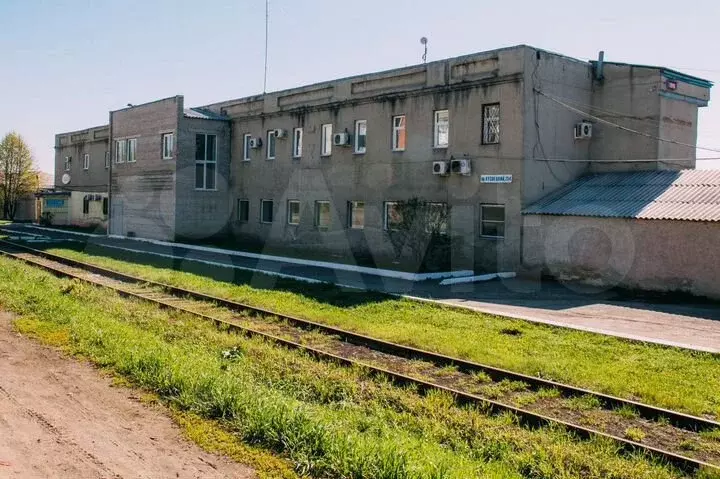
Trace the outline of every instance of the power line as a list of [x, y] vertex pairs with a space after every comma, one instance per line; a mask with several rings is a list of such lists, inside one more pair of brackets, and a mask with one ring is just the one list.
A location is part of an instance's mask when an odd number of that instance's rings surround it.
[[664, 138], [629, 128], [599, 117], [595, 116], [588, 112], [583, 111], [565, 103], [560, 100], [537, 89], [534, 89], [535, 92], [568, 109], [575, 112], [593, 119], [597, 121], [621, 130], [663, 142], [696, 149], [720, 153], [720, 149], [711, 148], [694, 145]]

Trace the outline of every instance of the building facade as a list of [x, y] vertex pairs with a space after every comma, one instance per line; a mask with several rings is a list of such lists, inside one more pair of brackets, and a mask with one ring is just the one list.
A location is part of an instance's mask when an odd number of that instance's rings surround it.
[[444, 231], [451, 246], [450, 267], [492, 272], [514, 270], [523, 263], [523, 208], [583, 175], [601, 172], [694, 168], [698, 108], [709, 103], [710, 82], [660, 67], [582, 61], [523, 45], [187, 109], [182, 95], [111, 112], [109, 130], [112, 153], [110, 192], [110, 233], [166, 240], [219, 240], [239, 248], [387, 264], [396, 254], [387, 232], [397, 223], [397, 203], [417, 197], [450, 212]]

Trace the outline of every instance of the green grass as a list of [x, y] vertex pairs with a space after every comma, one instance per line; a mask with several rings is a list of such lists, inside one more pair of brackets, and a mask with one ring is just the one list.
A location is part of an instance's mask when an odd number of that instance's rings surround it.
[[637, 442], [641, 442], [647, 436], [642, 430], [636, 427], [630, 427], [625, 430], [624, 434], [627, 439]]
[[[626, 341], [618, 338], [536, 324], [447, 307], [324, 285], [315, 285], [246, 272], [204, 267], [195, 263], [159, 259], [153, 256], [103, 250], [102, 255], [121, 254], [123, 261], [104, 256], [87, 254], [67, 249], [51, 249], [52, 252], [153, 280], [184, 287], [367, 334], [375, 337], [559, 381], [698, 415], [720, 416], [720, 355], [716, 355]], [[172, 270], [173, 266], [191, 270], [187, 272]], [[520, 332], [512, 335], [504, 334], [509, 330]]]
[[[295, 475], [314, 477], [412, 479], [525, 478], [544, 479], [597, 478], [662, 479], [682, 476], [674, 471], [637, 456], [618, 457], [616, 445], [605, 440], [577, 441], [562, 431], [551, 428], [527, 429], [517, 426], [514, 416], [489, 417], [475, 408], [458, 408], [449, 395], [437, 393], [424, 396], [369, 377], [361, 368], [353, 369], [315, 361], [300, 353], [279, 348], [258, 339], [250, 339], [224, 332], [187, 314], [163, 310], [144, 302], [124, 299], [108, 291], [77, 282], [58, 279], [35, 269], [0, 257], [0, 307], [21, 315], [16, 324], [21, 331], [42, 338], [55, 338], [50, 341], [128, 379], [131, 383], [155, 394], [175, 411], [187, 435], [202, 444], [245, 461], [262, 463], [248, 456], [248, 450], [271, 452], [292, 464]], [[267, 461], [283, 470], [282, 462]]]

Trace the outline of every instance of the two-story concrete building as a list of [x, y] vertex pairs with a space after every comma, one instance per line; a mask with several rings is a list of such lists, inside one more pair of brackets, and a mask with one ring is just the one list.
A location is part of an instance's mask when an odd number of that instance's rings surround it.
[[446, 231], [452, 245], [451, 267], [484, 271], [513, 270], [523, 262], [523, 209], [583, 175], [602, 172], [694, 168], [698, 107], [708, 105], [710, 82], [661, 67], [583, 61], [522, 45], [382, 72], [358, 76], [187, 109], [182, 95], [110, 112], [109, 132], [112, 150], [109, 229], [112, 234], [168, 240], [220, 240], [247, 249], [388, 263], [395, 256], [387, 232], [397, 221], [396, 203], [415, 196], [450, 210]]

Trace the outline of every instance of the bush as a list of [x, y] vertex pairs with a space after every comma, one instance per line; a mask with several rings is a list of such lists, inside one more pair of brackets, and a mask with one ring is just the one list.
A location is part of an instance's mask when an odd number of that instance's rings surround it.
[[39, 223], [44, 226], [51, 226], [54, 216], [55, 215], [51, 212], [47, 211], [42, 213], [39, 219]]

